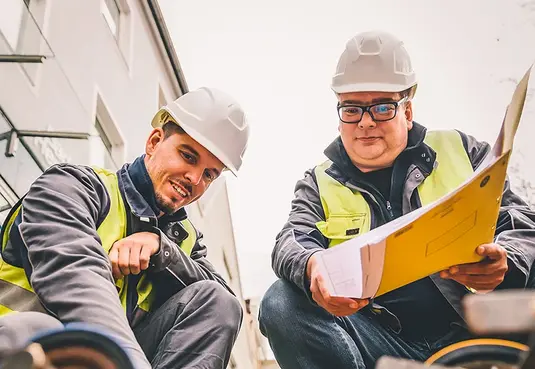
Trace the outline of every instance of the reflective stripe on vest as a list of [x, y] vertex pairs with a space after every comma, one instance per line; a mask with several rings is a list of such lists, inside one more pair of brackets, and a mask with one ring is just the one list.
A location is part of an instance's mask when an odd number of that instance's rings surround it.
[[[347, 240], [369, 231], [371, 226], [371, 216], [370, 207], [360, 192], [352, 190], [334, 179], [325, 172], [333, 162], [327, 161], [315, 168], [315, 173], [322, 205], [326, 220], [315, 224], [323, 235], [329, 239], [329, 247], [335, 246]], [[468, 178], [473, 172], [473, 168], [462, 142], [460, 134], [456, 131], [429, 131], [423, 141], [436, 152], [436, 160], [438, 164], [431, 173], [417, 188], [422, 207], [440, 198], [456, 188]]]
[[[9, 264], [0, 258], [0, 316], [13, 311], [35, 311], [46, 312], [39, 301], [28, 281], [24, 269]], [[110, 198], [110, 210], [96, 231], [107, 254], [116, 241], [126, 237], [127, 227], [126, 209], [120, 191], [116, 174], [100, 168], [92, 167], [106, 187]], [[152, 284], [144, 273], [137, 284], [138, 300], [137, 304], [143, 311], [149, 311], [155, 296], [152, 292]], [[180, 223], [188, 233], [188, 237], [180, 244], [181, 248], [189, 257], [197, 239], [195, 229], [190, 221], [186, 219]], [[18, 214], [24, 209], [20, 206], [11, 212], [11, 215], [7, 221], [2, 240], [2, 248], [3, 250], [9, 241], [9, 232]], [[128, 278], [122, 278], [115, 283], [119, 290], [119, 294], [122, 306], [126, 309], [127, 288]]]

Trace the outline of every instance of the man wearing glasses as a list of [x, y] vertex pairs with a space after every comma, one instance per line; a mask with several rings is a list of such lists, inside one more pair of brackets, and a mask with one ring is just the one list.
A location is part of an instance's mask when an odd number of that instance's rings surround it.
[[476, 252], [485, 257], [482, 262], [457, 266], [417, 281], [370, 301], [330, 297], [317, 270], [316, 253], [391, 221], [443, 196], [471, 175], [490, 150], [490, 146], [458, 131], [430, 131], [414, 121], [412, 99], [416, 91], [417, 81], [409, 56], [401, 41], [385, 32], [366, 32], [357, 35], [350, 40], [340, 58], [331, 86], [338, 98], [339, 136], [324, 152], [328, 160], [306, 172], [305, 177], [297, 183], [289, 219], [278, 236], [272, 257], [274, 271], [280, 279], [271, 286], [262, 300], [259, 317], [262, 332], [267, 338], [282, 369], [373, 368], [376, 360], [385, 355], [424, 360], [438, 350], [448, 345], [471, 337], [463, 322], [461, 303], [463, 296], [475, 290], [489, 290], [511, 288], [533, 288], [531, 269], [535, 256], [535, 215], [521, 199], [511, 191], [506, 182], [494, 243], [477, 246]]

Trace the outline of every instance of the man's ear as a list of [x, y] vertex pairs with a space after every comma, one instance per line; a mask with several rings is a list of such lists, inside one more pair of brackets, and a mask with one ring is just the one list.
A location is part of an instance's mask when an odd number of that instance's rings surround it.
[[408, 130], [411, 130], [413, 126], [413, 118], [412, 101], [407, 101], [409, 102], [405, 103], [405, 110], [404, 112]]
[[148, 157], [152, 156], [157, 147], [160, 143], [164, 141], [165, 137], [164, 133], [162, 128], [154, 128], [151, 132], [146, 142], [145, 152]]

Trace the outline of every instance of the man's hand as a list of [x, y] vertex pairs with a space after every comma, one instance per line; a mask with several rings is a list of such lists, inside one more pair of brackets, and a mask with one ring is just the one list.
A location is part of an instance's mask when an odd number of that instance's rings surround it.
[[311, 281], [310, 288], [314, 301], [320, 306], [332, 314], [341, 317], [350, 315], [355, 313], [364, 307], [370, 302], [366, 299], [361, 300], [348, 298], [330, 296], [328, 291], [318, 270], [315, 254], [309, 258], [306, 271], [308, 279]]
[[495, 243], [480, 245], [475, 251], [480, 255], [485, 257], [481, 262], [465, 264], [451, 267], [447, 270], [442, 271], [440, 274], [442, 278], [448, 279], [452, 279], [468, 287], [482, 291], [492, 291], [502, 282], [508, 269], [507, 258], [507, 254], [505, 248]]
[[110, 251], [109, 256], [112, 266], [113, 278], [117, 280], [124, 276], [131, 274], [138, 274], [143, 270], [148, 269], [150, 257], [159, 250], [160, 242], [159, 235], [148, 232], [139, 232], [117, 241], [113, 245]]

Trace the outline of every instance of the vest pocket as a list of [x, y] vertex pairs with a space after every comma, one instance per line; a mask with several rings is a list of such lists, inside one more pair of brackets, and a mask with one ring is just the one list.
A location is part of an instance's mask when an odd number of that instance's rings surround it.
[[345, 214], [341, 215], [331, 214], [326, 221], [321, 221], [316, 223], [316, 226], [323, 235], [331, 240], [339, 240], [340, 242], [351, 239], [365, 232], [364, 227], [367, 215], [364, 213], [357, 213], [355, 214]]

